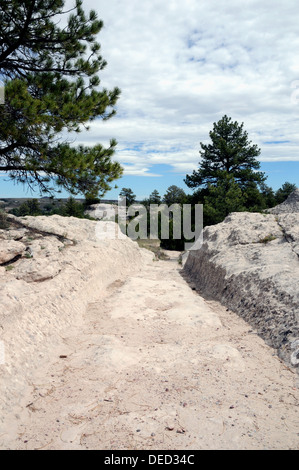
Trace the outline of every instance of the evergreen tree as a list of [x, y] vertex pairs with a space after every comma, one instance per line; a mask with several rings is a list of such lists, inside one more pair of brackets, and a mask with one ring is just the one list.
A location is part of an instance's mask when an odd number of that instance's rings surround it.
[[70, 197], [67, 201], [65, 205], [61, 208], [60, 213], [60, 214], [64, 216], [71, 217], [84, 218], [84, 211], [85, 207], [83, 203], [78, 202], [72, 197]]
[[[67, 12], [64, 7], [65, 0], [0, 0], [0, 72], [5, 84], [5, 102], [1, 107], [0, 136], [0, 171], [8, 172], [9, 176], [17, 182], [25, 183], [32, 187], [37, 183], [41, 191], [51, 191], [53, 187], [52, 181], [74, 194], [81, 193], [91, 196], [103, 195], [110, 187], [110, 183], [122, 174], [122, 168], [118, 163], [111, 160], [115, 150], [116, 142], [113, 138], [107, 148], [99, 144], [92, 147], [81, 146], [75, 147], [69, 142], [60, 140], [61, 133], [78, 132], [87, 128], [87, 123], [97, 118], [108, 119], [115, 114], [115, 106], [120, 93], [117, 87], [110, 91], [98, 89], [100, 82], [98, 74], [107, 64], [100, 54], [100, 46], [96, 39], [103, 26], [93, 10], [87, 15], [82, 8], [82, 0], [75, 0], [75, 6]], [[66, 21], [65, 26], [60, 26], [60, 20]]]
[[209, 133], [212, 143], [208, 144], [201, 143], [201, 149], [200, 153], [202, 158], [197, 171], [193, 171], [192, 175], [187, 175], [185, 181], [188, 187], [192, 188], [205, 187], [207, 188], [209, 184], [217, 184], [218, 179], [224, 174], [230, 174], [242, 190], [252, 183], [261, 184], [265, 179], [264, 173], [256, 171], [260, 168], [260, 164], [256, 159], [260, 153], [260, 149], [249, 141], [247, 132], [243, 129], [243, 125], [233, 121], [225, 115], [222, 119], [213, 125], [213, 130]]
[[209, 195], [204, 197], [204, 202], [203, 206], [204, 214], [204, 225], [210, 225], [221, 222], [232, 212], [238, 212], [246, 210], [245, 207], [245, 198], [239, 186], [232, 175], [226, 173], [218, 180], [216, 185], [210, 185], [209, 191]]
[[149, 197], [141, 201], [141, 204], [148, 210], [150, 209], [150, 205], [152, 204], [156, 204], [160, 205], [162, 201], [161, 200], [161, 196], [160, 196], [158, 191], [157, 190], [153, 190]]
[[163, 203], [168, 204], [166, 205], [179, 204], [184, 204], [186, 199], [186, 195], [183, 189], [182, 189], [175, 185], [171, 185], [167, 190], [163, 198]]
[[131, 188], [122, 188], [120, 195], [122, 198], [126, 198], [126, 203], [127, 207], [128, 207], [133, 204], [136, 200], [136, 196], [133, 192]]
[[263, 184], [260, 184], [260, 189], [261, 195], [263, 199], [264, 203], [264, 207], [265, 209], [274, 207], [276, 205], [276, 201], [275, 194], [272, 188], [265, 184], [266, 183], [261, 183]]
[[159, 194], [158, 190], [153, 190], [149, 197], [148, 202], [150, 204], [161, 204], [161, 196]]
[[37, 216], [42, 214], [42, 213], [39, 202], [37, 199], [30, 199], [24, 202], [17, 208], [10, 210], [11, 211], [9, 212], [18, 217], [21, 217], [29, 215], [30, 216]]

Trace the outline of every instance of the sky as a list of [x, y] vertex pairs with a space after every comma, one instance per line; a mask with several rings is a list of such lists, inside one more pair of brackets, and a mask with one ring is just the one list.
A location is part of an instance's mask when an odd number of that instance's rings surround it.
[[[294, 0], [241, 0], [145, 0], [141, 2], [136, 0], [83, 0], [83, 7], [87, 10], [95, 9], [105, 25], [99, 35], [102, 54], [108, 65], [100, 74], [101, 86], [110, 89], [118, 86], [122, 92], [117, 107], [117, 115], [105, 123], [98, 119], [90, 125], [90, 130], [77, 135], [77, 142], [85, 145], [108, 144], [112, 137], [119, 142], [114, 158], [124, 166], [124, 176], [114, 183], [119, 187], [108, 192], [104, 198], [116, 198], [121, 188], [130, 187], [139, 199], [145, 198], [156, 188], [162, 196], [172, 183], [188, 191], [183, 179], [198, 167], [200, 142], [209, 143], [209, 132], [217, 121], [225, 114], [244, 125], [250, 140], [260, 148], [261, 170], [266, 172], [268, 185], [277, 190], [286, 181], [299, 185], [299, 60], [298, 2]], [[0, 177], [0, 197], [33, 197], [23, 186], [10, 184], [2, 173]], [[67, 0], [67, 6], [73, 3]]]

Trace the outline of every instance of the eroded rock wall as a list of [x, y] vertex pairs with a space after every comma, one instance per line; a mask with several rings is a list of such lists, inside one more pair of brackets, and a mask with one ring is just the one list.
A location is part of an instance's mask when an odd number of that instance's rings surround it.
[[282, 213], [277, 215], [253, 213], [233, 213], [221, 223], [204, 229], [202, 247], [195, 251], [190, 251], [184, 267], [185, 272], [200, 294], [217, 300], [241, 316], [257, 330], [258, 334], [264, 338], [267, 343], [276, 349], [280, 357], [284, 359], [288, 364], [295, 366], [299, 363], [299, 352], [298, 345], [299, 329], [299, 213]]

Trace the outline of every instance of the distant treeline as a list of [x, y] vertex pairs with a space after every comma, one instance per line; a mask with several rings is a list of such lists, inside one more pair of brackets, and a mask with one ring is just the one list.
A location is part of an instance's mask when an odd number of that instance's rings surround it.
[[38, 199], [29, 199], [21, 203], [19, 207], [14, 208], [8, 211], [10, 213], [18, 217], [31, 216], [38, 216], [43, 215], [50, 216], [55, 214], [67, 217], [90, 218], [85, 212], [89, 205], [95, 201], [87, 201], [83, 202], [76, 201], [72, 196], [65, 201], [52, 199], [48, 202], [41, 204]]
[[[185, 183], [194, 193], [186, 194], [184, 190], [175, 185], [171, 185], [162, 197], [156, 189], [140, 203], [147, 208], [152, 204], [159, 204], [163, 203], [169, 206], [173, 204], [190, 204], [194, 208], [196, 204], [203, 204], [203, 222], [204, 226], [216, 224], [222, 222], [229, 213], [246, 211], [253, 212], [262, 212], [281, 203], [296, 189], [296, 185], [286, 181], [276, 192], [265, 183], [267, 176], [260, 169], [260, 162], [256, 159], [260, 154], [260, 149], [249, 141], [247, 132], [243, 129], [243, 125], [233, 121], [225, 115], [222, 119], [213, 125], [213, 129], [209, 134], [211, 140], [209, 144], [201, 143], [199, 168], [190, 175], [186, 175]], [[90, 205], [99, 202], [99, 199], [89, 197], [83, 202], [78, 202], [71, 196], [65, 203], [58, 204], [54, 199], [41, 207], [38, 200], [32, 199], [23, 203], [17, 208], [11, 209], [12, 213], [18, 216], [33, 215], [49, 215], [58, 214], [63, 216], [86, 217], [85, 212]], [[170, 238], [161, 240], [161, 246], [167, 249], [183, 250], [186, 242], [190, 242], [193, 240], [173, 239], [173, 222], [170, 217], [169, 222]], [[136, 196], [131, 188], [121, 188], [120, 197], [126, 198], [127, 207], [136, 202]], [[195, 231], [195, 219], [193, 210], [192, 231]]]
[[[262, 183], [259, 189], [256, 186], [247, 188], [247, 192], [240, 194], [240, 190], [232, 181], [228, 181], [228, 186], [225, 186], [224, 182], [215, 186], [195, 191], [192, 195], [186, 194], [184, 190], [172, 184], [167, 190], [164, 196], [160, 196], [158, 190], [153, 190], [149, 197], [138, 203], [149, 209], [151, 204], [165, 204], [170, 207], [173, 204], [191, 204], [192, 207], [196, 204], [203, 204], [203, 220], [204, 226], [211, 225], [221, 222], [231, 212], [245, 211], [254, 212], [261, 212], [284, 202], [291, 193], [296, 189], [296, 185], [286, 182], [276, 191]], [[100, 199], [91, 199], [81, 202], [71, 197], [66, 200], [49, 199], [41, 204], [38, 199], [29, 199], [21, 203], [19, 207], [9, 210], [9, 213], [19, 217], [44, 215], [49, 216], [56, 214], [66, 217], [72, 217], [92, 219], [85, 211], [93, 204], [100, 203]], [[166, 249], [175, 250], [184, 250], [185, 243], [190, 241], [183, 238], [179, 240], [173, 238], [173, 230], [172, 221], [170, 218], [169, 225], [169, 239], [161, 239], [161, 247]], [[136, 197], [131, 188], [123, 188], [120, 195], [126, 197], [127, 207], [137, 202]], [[117, 202], [105, 200], [105, 203], [113, 202]], [[193, 223], [192, 230], [195, 228]], [[138, 215], [138, 209], [135, 214]], [[150, 224], [148, 220], [148, 228]], [[148, 218], [150, 215], [148, 211]]]

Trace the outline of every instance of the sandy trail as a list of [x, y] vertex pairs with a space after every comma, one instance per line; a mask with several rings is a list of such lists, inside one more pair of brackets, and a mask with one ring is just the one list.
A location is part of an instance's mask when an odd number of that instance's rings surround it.
[[191, 289], [179, 273], [181, 268], [176, 260], [151, 262], [140, 272], [123, 283], [119, 281], [110, 286], [106, 295], [89, 305], [80, 327], [64, 332], [60, 349], [53, 352], [53, 364], [35, 372], [28, 395], [23, 398], [21, 409], [5, 435], [0, 436], [1, 448], [20, 449], [158, 449], [190, 450], [199, 449], [299, 449], [299, 427], [297, 375], [287, 368], [244, 321], [215, 302], [207, 302]]

